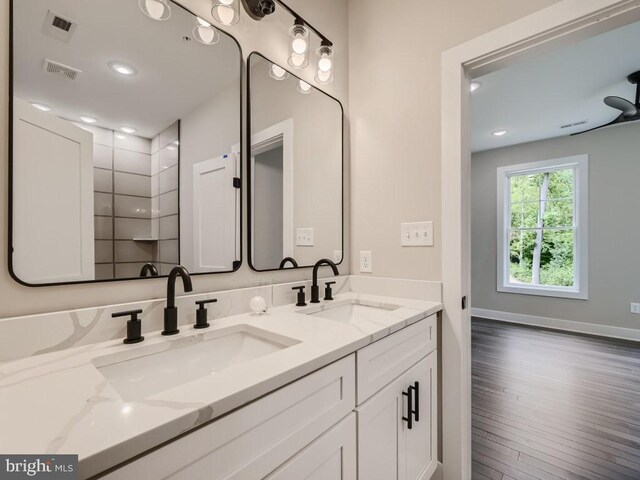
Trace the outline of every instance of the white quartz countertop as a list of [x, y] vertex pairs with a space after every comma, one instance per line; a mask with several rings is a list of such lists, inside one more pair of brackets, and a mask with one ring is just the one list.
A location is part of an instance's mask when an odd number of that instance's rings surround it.
[[[0, 365], [0, 451], [4, 454], [37, 454], [54, 453], [79, 454], [79, 478], [89, 478], [117, 465], [341, 358], [412, 323], [442, 310], [442, 303], [356, 293], [344, 293], [336, 296], [331, 305], [350, 302], [354, 299], [368, 302], [394, 304], [401, 308], [388, 311], [388, 317], [371, 319], [364, 318], [348, 323], [298, 313], [311, 308], [288, 305], [274, 308], [264, 315], [246, 314], [216, 319], [208, 330], [198, 330], [182, 326], [179, 335], [164, 338], [159, 332], [145, 333], [145, 342], [133, 345], [124, 345], [120, 339], [31, 357]], [[191, 342], [213, 331], [237, 325], [247, 325], [299, 341], [295, 345], [149, 396], [143, 400], [125, 401], [95, 366], [94, 359], [167, 342]]]

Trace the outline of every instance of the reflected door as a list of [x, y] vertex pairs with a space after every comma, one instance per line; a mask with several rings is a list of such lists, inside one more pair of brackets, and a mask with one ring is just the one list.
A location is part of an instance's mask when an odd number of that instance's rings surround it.
[[30, 283], [49, 283], [94, 280], [93, 173], [93, 134], [70, 123], [40, 111], [24, 101], [15, 98], [14, 102], [13, 189], [13, 270], [21, 280]]
[[233, 261], [236, 255], [236, 200], [237, 190], [234, 186], [234, 181], [236, 165], [235, 155], [231, 154], [195, 164], [193, 168], [194, 230], [194, 254], [192, 272], [220, 272], [233, 270]]

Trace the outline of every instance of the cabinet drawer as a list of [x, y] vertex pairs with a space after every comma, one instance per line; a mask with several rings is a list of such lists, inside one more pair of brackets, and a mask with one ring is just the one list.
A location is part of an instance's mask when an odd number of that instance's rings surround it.
[[437, 344], [436, 315], [432, 315], [362, 349], [357, 352], [357, 404], [359, 405], [396, 378], [436, 348]]
[[351, 355], [274, 392], [131, 463], [109, 474], [105, 478], [112, 480], [129, 480], [133, 478], [159, 478], [177, 480], [256, 480], [264, 478], [352, 411], [355, 406], [355, 358]]

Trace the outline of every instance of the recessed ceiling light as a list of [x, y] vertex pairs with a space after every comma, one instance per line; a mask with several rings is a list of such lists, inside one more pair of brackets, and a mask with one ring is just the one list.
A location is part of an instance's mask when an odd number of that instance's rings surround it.
[[120, 128], [121, 131], [128, 134], [132, 134], [136, 132], [136, 129], [131, 127], [125, 126]]
[[507, 130], [498, 130], [493, 132], [492, 131], [492, 135], [498, 137], [505, 135], [507, 132]]
[[470, 92], [472, 93], [476, 91], [482, 87], [482, 83], [479, 81], [471, 81], [470, 86]]
[[121, 75], [126, 76], [131, 76], [136, 75], [137, 71], [134, 67], [118, 62], [112, 62], [108, 65], [113, 71]]
[[89, 124], [93, 124], [97, 122], [97, 119], [93, 117], [85, 115], [84, 115], [79, 118], [84, 122]]
[[37, 103], [32, 102], [31, 105], [36, 108], [42, 111], [47, 112], [51, 110], [52, 109], [48, 106], [43, 104]]

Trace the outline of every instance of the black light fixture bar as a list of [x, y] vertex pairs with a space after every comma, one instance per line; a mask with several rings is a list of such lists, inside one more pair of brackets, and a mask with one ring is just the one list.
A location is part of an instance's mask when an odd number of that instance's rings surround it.
[[333, 43], [324, 35], [290, 7], [281, 0], [274, 0], [288, 12], [298, 21], [302, 23], [316, 34], [321, 40], [323, 45], [329, 46], [333, 46]]

